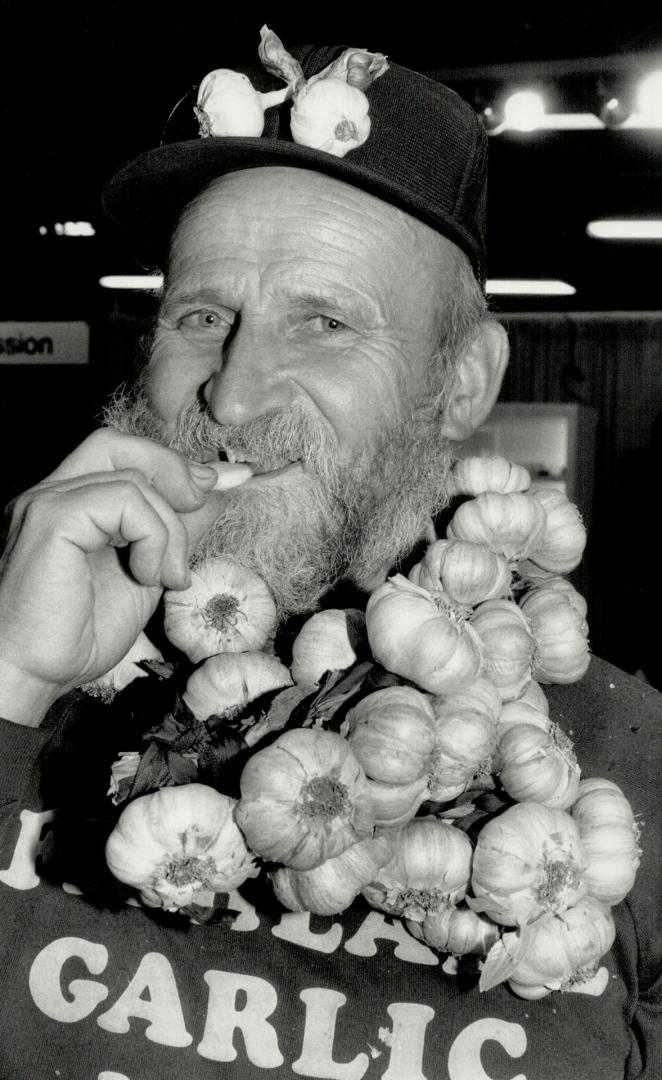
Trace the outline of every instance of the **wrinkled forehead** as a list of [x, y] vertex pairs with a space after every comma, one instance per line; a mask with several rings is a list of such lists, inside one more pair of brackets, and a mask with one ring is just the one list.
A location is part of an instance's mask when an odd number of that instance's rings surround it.
[[445, 293], [452, 287], [460, 260], [465, 258], [454, 243], [417, 218], [375, 196], [345, 182], [311, 170], [287, 167], [267, 167], [235, 171], [216, 179], [183, 209], [171, 243], [169, 277], [197, 271], [219, 259], [266, 260], [276, 258], [286, 265], [327, 262], [328, 267], [370, 288], [372, 283], [398, 293], [403, 291], [411, 298], [411, 287]]

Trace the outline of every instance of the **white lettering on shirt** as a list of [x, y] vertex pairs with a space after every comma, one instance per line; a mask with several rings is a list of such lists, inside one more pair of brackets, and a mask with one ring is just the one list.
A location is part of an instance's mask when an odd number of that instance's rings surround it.
[[162, 954], [153, 952], [145, 955], [126, 989], [111, 1008], [97, 1017], [97, 1024], [106, 1031], [125, 1033], [130, 1030], [130, 1016], [150, 1021], [145, 1032], [147, 1038], [162, 1045], [179, 1047], [191, 1045], [192, 1036], [187, 1032], [174, 975], [171, 965]]
[[54, 820], [56, 810], [48, 810], [38, 813], [25, 809], [20, 812], [20, 830], [10, 865], [6, 870], [0, 870], [0, 882], [14, 889], [25, 890], [39, 886], [40, 879], [35, 870], [36, 859], [42, 847], [41, 836], [44, 825]]
[[42, 1013], [54, 1020], [66, 1023], [76, 1022], [90, 1015], [99, 1003], [108, 996], [108, 988], [95, 980], [73, 979], [68, 986], [68, 992], [74, 1000], [68, 1000], [63, 993], [61, 979], [62, 969], [66, 961], [72, 958], [78, 958], [82, 960], [91, 974], [96, 975], [103, 973], [108, 961], [108, 952], [105, 946], [76, 937], [65, 937], [53, 941], [39, 952], [32, 964], [29, 975], [29, 987], [33, 1000]]
[[435, 1015], [434, 1010], [428, 1006], [411, 1003], [394, 1003], [388, 1006], [387, 1011], [393, 1021], [393, 1029], [388, 1041], [390, 1048], [390, 1059], [388, 1067], [381, 1080], [427, 1080], [422, 1071], [422, 1064], [426, 1027]]
[[322, 1080], [361, 1080], [369, 1065], [368, 1054], [360, 1053], [349, 1063], [340, 1063], [333, 1060], [333, 1050], [337, 1013], [347, 1000], [344, 994], [331, 990], [319, 988], [309, 988], [302, 991], [299, 995], [306, 1005], [306, 1016], [301, 1055], [292, 1065], [292, 1071], [301, 1075]]
[[272, 927], [272, 934], [278, 938], [291, 943], [323, 953], [333, 953], [341, 943], [343, 932], [342, 926], [338, 923], [334, 923], [327, 931], [319, 933], [313, 932], [310, 928], [310, 913], [306, 912], [299, 913], [284, 913], [278, 924]]
[[[488, 1017], [476, 1021], [466, 1027], [457, 1035], [450, 1048], [448, 1059], [449, 1080], [491, 1080], [481, 1065], [481, 1048], [484, 1043], [491, 1040], [498, 1042], [511, 1057], [521, 1057], [527, 1046], [526, 1032], [521, 1025], [504, 1021], [496, 1018]], [[511, 1080], [528, 1080], [524, 1074], [519, 1074]]]
[[398, 959], [412, 963], [428, 965], [439, 965], [439, 959], [431, 949], [413, 937], [399, 920], [389, 923], [383, 915], [375, 911], [368, 914], [356, 933], [344, 945], [345, 950], [354, 955], [368, 957], [376, 955], [377, 947], [375, 943], [376, 939], [386, 939], [398, 943], [393, 953]]
[[[205, 1030], [197, 1051], [202, 1057], [217, 1061], [234, 1061], [238, 1055], [233, 1043], [235, 1028], [241, 1031], [247, 1055], [252, 1064], [262, 1068], [274, 1068], [285, 1062], [278, 1045], [277, 1033], [267, 1019], [277, 1007], [277, 994], [275, 988], [266, 980], [255, 976], [210, 970], [203, 975], [210, 989]], [[246, 999], [242, 1008], [237, 1007], [238, 994]]]

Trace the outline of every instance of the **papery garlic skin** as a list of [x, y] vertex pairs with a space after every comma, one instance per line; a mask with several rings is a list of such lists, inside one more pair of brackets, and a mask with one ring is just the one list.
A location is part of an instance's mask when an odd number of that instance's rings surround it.
[[545, 732], [550, 731], [552, 723], [547, 712], [529, 703], [523, 697], [503, 703], [503, 708], [497, 723], [497, 732], [499, 740], [511, 727], [524, 725], [536, 727]]
[[144, 632], [140, 632], [132, 647], [122, 659], [108, 672], [92, 681], [81, 685], [80, 689], [92, 696], [101, 698], [106, 703], [112, 702], [118, 692], [124, 689], [137, 678], [147, 677], [149, 672], [139, 666], [140, 662], [152, 660], [163, 661], [163, 656], [159, 649], [151, 642]]
[[615, 940], [615, 924], [609, 910], [592, 896], [586, 896], [560, 914], [545, 914], [536, 921], [516, 932], [506, 933], [491, 949], [483, 969], [479, 986], [481, 990], [487, 990], [507, 979], [511, 989], [519, 996], [531, 1000], [537, 1000], [554, 990], [570, 990], [594, 977], [598, 961], [608, 952]]
[[586, 864], [586, 857], [576, 824], [568, 813], [532, 802], [522, 802], [511, 807], [486, 823], [479, 833], [474, 854], [471, 886], [475, 897], [466, 901], [473, 910], [487, 914], [493, 921], [508, 926], [521, 925], [547, 912], [560, 913], [586, 895], [588, 888], [583, 876]]
[[245, 765], [240, 778], [241, 798], [237, 808], [236, 819], [251, 849], [263, 857], [301, 870], [311, 869], [373, 834], [374, 813], [367, 780], [347, 741], [335, 733], [319, 729], [299, 728], [284, 732], [273, 744], [253, 754]]
[[460, 459], [455, 462], [451, 471], [451, 477], [454, 491], [458, 494], [478, 495], [484, 492], [495, 492], [503, 494], [526, 491], [530, 487], [531, 477], [527, 469], [500, 456], [472, 456]]
[[428, 697], [412, 687], [393, 686], [367, 694], [347, 714], [347, 739], [357, 759], [370, 779], [389, 784], [408, 784], [421, 778], [427, 773], [435, 743], [436, 729], [435, 716]]
[[482, 651], [480, 639], [469, 623], [455, 607], [439, 593], [434, 594], [412, 583], [401, 575], [395, 575], [371, 593], [366, 610], [366, 623], [368, 639], [374, 658], [388, 670], [410, 680], [422, 689], [434, 694], [450, 693], [470, 685], [479, 674], [482, 662]]
[[198, 562], [191, 572], [191, 584], [186, 590], [167, 590], [164, 594], [164, 630], [168, 639], [194, 663], [219, 653], [261, 650], [268, 643], [275, 628], [277, 616], [275, 603], [268, 587], [259, 575], [237, 563], [227, 555]]
[[245, 74], [229, 69], [216, 69], [207, 74], [200, 85], [194, 112], [199, 123], [199, 136], [204, 137], [234, 136], [261, 137], [264, 127], [264, 114], [266, 109], [283, 103], [292, 93], [291, 87], [286, 87], [281, 90], [264, 93], [257, 91]]
[[505, 599], [492, 599], [478, 605], [470, 617], [471, 624], [481, 640], [484, 656], [482, 673], [495, 684], [504, 702], [518, 698], [532, 677], [535, 641], [526, 616], [515, 602]]
[[499, 938], [502, 931], [500, 927], [485, 916], [477, 913], [465, 906], [461, 905], [457, 907], [442, 907], [432, 912], [427, 913], [422, 921], [406, 920], [406, 927], [412, 935], [437, 951], [459, 956], [470, 955], [485, 955]]
[[577, 825], [587, 860], [584, 876], [591, 895], [607, 905], [614, 905], [623, 900], [633, 886], [641, 858], [640, 829], [629, 802], [617, 785], [607, 779], [590, 778], [580, 781], [577, 797], [570, 812]]
[[570, 739], [557, 724], [547, 721], [547, 728], [532, 724], [513, 724], [500, 737], [497, 749], [496, 771], [503, 787], [510, 796], [518, 801], [533, 801], [552, 808], [566, 810], [574, 803], [579, 788], [580, 770]]
[[472, 848], [471, 843], [465, 833], [434, 817], [415, 818], [392, 834], [393, 857], [380, 871], [376, 879], [362, 890], [363, 895], [373, 907], [390, 914], [422, 921], [428, 913], [443, 907], [453, 906], [464, 897], [470, 879]]
[[197, 719], [203, 721], [214, 715], [220, 716], [237, 712], [252, 701], [266, 693], [292, 685], [289, 670], [274, 656], [261, 652], [243, 652], [239, 653], [224, 653], [210, 657], [189, 676], [182, 699]]
[[340, 78], [328, 77], [313, 83], [308, 83], [296, 96], [291, 112], [290, 124], [292, 136], [295, 142], [336, 156], [342, 157], [365, 142], [370, 132], [369, 102], [365, 94], [356, 86], [352, 86]]
[[435, 699], [433, 707], [436, 722], [434, 748], [430, 763], [428, 782], [429, 798], [434, 801], [444, 802], [454, 798], [468, 787], [475, 775], [484, 769], [489, 769], [496, 746], [496, 724], [483, 713], [466, 707], [458, 708], [453, 704], [443, 703], [443, 699]]
[[145, 905], [174, 911], [194, 903], [198, 897], [217, 892], [228, 892], [238, 887], [249, 877], [257, 877], [258, 869], [234, 820], [234, 800], [205, 785], [192, 783], [176, 787], [168, 787], [134, 799], [123, 810], [106, 844], [106, 861], [115, 878], [139, 890], [141, 900]]
[[387, 828], [395, 828], [405, 824], [415, 816], [423, 802], [430, 798], [428, 786], [428, 777], [424, 776], [405, 784], [389, 784], [367, 778], [373, 807], [375, 826]]
[[535, 548], [542, 533], [546, 522], [545, 512], [540, 502], [527, 492], [502, 493], [487, 491], [461, 504], [456, 511], [447, 529], [447, 538], [456, 538], [487, 545], [491, 550], [504, 555], [509, 561], [527, 558], [531, 550]]
[[565, 684], [578, 681], [587, 671], [590, 661], [587, 624], [577, 607], [565, 592], [540, 586], [533, 587], [521, 600], [519, 606], [528, 621], [535, 643], [532, 662], [533, 677], [540, 682]]
[[486, 545], [464, 540], [436, 540], [428, 548], [422, 560], [413, 567], [407, 576], [409, 580], [432, 592], [440, 590], [457, 604], [471, 607], [487, 599], [508, 595], [511, 582], [511, 570], [505, 557], [491, 550]]
[[327, 671], [345, 670], [353, 665], [357, 659], [357, 651], [367, 644], [364, 613], [358, 609], [326, 609], [311, 616], [303, 625], [292, 645], [292, 676], [296, 684], [317, 684]]
[[339, 854], [308, 870], [296, 870], [291, 867], [282, 867], [270, 874], [271, 883], [277, 898], [284, 907], [295, 912], [307, 911], [320, 915], [331, 915], [340, 913], [350, 906], [363, 888], [371, 882], [391, 856], [391, 841], [387, 834], [382, 834], [358, 842]]
[[545, 527], [535, 546], [529, 552], [528, 557], [535, 563], [544, 569], [559, 574], [565, 574], [576, 568], [580, 563], [587, 539], [586, 531], [580, 512], [576, 505], [569, 501], [564, 492], [554, 488], [534, 489], [530, 492], [541, 504], [545, 510], [546, 520]]
[[111, 771], [110, 784], [107, 793], [114, 805], [119, 805], [122, 800], [118, 797], [120, 793], [120, 781], [135, 777], [142, 755], [140, 751], [128, 751], [120, 752], [115, 762], [111, 766]]
[[458, 690], [433, 697], [432, 704], [435, 714], [446, 709], [460, 711], [467, 709], [479, 713], [484, 716], [494, 724], [498, 721], [504, 706], [498, 690], [492, 681], [480, 675], [468, 685]]

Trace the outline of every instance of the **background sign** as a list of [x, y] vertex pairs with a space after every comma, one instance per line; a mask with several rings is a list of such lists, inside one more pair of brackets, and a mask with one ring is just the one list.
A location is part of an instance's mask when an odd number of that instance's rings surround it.
[[87, 364], [89, 360], [89, 327], [87, 323], [78, 321], [58, 321], [56, 322], [0, 322], [0, 364], [22, 365], [26, 364], [71, 365]]

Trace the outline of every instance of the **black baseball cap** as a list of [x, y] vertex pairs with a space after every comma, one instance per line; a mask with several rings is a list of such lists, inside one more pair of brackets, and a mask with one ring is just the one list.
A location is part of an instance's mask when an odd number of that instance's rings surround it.
[[[215, 178], [242, 169], [275, 165], [312, 169], [356, 186], [408, 212], [452, 240], [469, 258], [479, 281], [485, 283], [485, 225], [487, 162], [487, 136], [472, 107], [443, 83], [389, 61], [387, 70], [365, 90], [369, 104], [370, 132], [366, 140], [342, 157], [295, 142], [290, 131], [290, 101], [266, 110], [264, 130], [260, 136], [200, 136], [194, 109], [199, 88], [193, 86], [172, 111], [160, 145], [127, 162], [109, 181], [101, 198], [108, 219], [131, 233], [138, 250], [159, 260], [163, 256], [172, 229], [182, 209]], [[320, 72], [343, 53], [345, 46], [305, 46], [290, 49], [307, 79]], [[259, 92], [282, 89], [283, 83], [261, 66], [239, 68]]]

